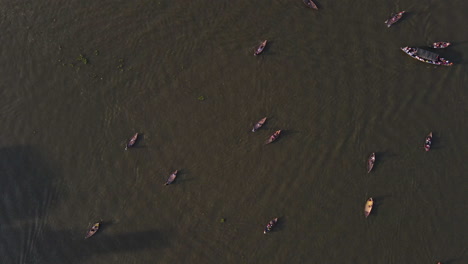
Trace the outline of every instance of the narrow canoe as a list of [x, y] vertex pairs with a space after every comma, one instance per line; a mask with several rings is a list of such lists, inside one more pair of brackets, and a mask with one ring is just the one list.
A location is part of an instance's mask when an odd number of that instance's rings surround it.
[[318, 10], [318, 8], [316, 4], [311, 0], [303, 0], [303, 1], [308, 7], [313, 9]]
[[368, 173], [372, 170], [376, 159], [375, 153], [373, 152], [369, 157], [367, 163], [367, 169]]
[[364, 210], [364, 214], [366, 218], [368, 217], [372, 210], [373, 204], [373, 199], [372, 197], [368, 199], [365, 206]]
[[281, 130], [277, 130], [274, 134], [269, 137], [269, 138], [265, 143], [265, 144], [269, 144], [273, 142], [280, 136]]
[[252, 132], [255, 132], [264, 125], [265, 121], [266, 121], [267, 117], [264, 117], [264, 118], [258, 121], [254, 126], [252, 130]]
[[260, 55], [264, 50], [267, 44], [267, 40], [264, 40], [256, 49], [254, 52], [255, 57], [256, 55]]
[[429, 151], [431, 147], [432, 143], [432, 138], [433, 136], [431, 131], [426, 137], [424, 146], [425, 150], [425, 151]]
[[96, 223], [88, 230], [86, 235], [85, 238], [86, 239], [94, 235], [98, 230], [100, 226], [100, 223], [98, 222]]
[[166, 182], [165, 185], [169, 185], [170, 184], [175, 180], [177, 176], [178, 170], [175, 170], [169, 177]]
[[434, 42], [431, 47], [435, 49], [441, 49], [446, 48], [452, 44], [449, 42]]
[[395, 14], [392, 14], [391, 17], [384, 22], [387, 26], [388, 27], [392, 26], [394, 24], [400, 20], [405, 12], [406, 11], [402, 11]]
[[137, 133], [135, 133], [131, 139], [130, 139], [126, 145], [126, 149], [125, 147], [126, 150], [131, 147], [133, 147], [136, 142], [137, 139], [139, 134]]
[[271, 231], [276, 224], [277, 224], [278, 220], [278, 218], [274, 218], [274, 219], [270, 221], [267, 225], [264, 230], [264, 234], [265, 234]]

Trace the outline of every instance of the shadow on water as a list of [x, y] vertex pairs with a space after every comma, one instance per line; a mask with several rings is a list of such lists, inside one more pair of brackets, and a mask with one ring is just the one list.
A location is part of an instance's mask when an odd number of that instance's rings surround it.
[[58, 191], [55, 181], [58, 173], [56, 169], [49, 168], [49, 162], [42, 158], [38, 150], [32, 147], [19, 146], [0, 148], [0, 170], [2, 174], [0, 178], [0, 191], [2, 195], [2, 199], [0, 203], [0, 224], [3, 228], [0, 238], [0, 251], [3, 260], [9, 259], [12, 261], [2, 263], [17, 263], [23, 259], [26, 258], [34, 252], [36, 243], [43, 229], [43, 220], [55, 206]]
[[0, 204], [2, 226], [9, 225], [18, 220], [29, 220], [43, 217], [52, 206], [54, 201], [57, 197], [57, 190], [53, 182], [56, 177], [57, 172], [47, 166], [47, 162], [41, 158], [39, 153], [34, 148], [30, 147], [17, 146], [15, 147], [4, 148], [0, 149], [0, 170], [3, 174], [0, 178], [0, 191], [2, 194], [2, 200]]
[[[392, 27], [400, 23], [404, 23], [408, 21], [408, 20], [412, 20], [413, 19], [416, 14], [417, 16], [417, 12], [411, 11], [406, 11], [403, 15], [401, 19], [398, 22], [391, 26]], [[392, 15], [399, 12], [401, 11], [397, 11], [394, 13], [392, 13]], [[389, 17], [390, 19], [390, 16]]]
[[[432, 143], [430, 150], [433, 150], [442, 149], [446, 147], [443, 145], [443, 141], [441, 137], [438, 134], [438, 133], [433, 132]], [[424, 145], [422, 148], [424, 149]]]
[[450, 49], [450, 47], [447, 48], [434, 51], [439, 54], [440, 54], [440, 56], [454, 63], [454, 65], [459, 64], [465, 65], [466, 64], [463, 59], [463, 54], [460, 52], [455, 51], [454, 49]]
[[168, 243], [158, 231], [152, 230], [113, 235], [106, 234], [104, 230], [100, 230], [92, 237], [84, 240], [84, 233], [78, 238], [76, 232], [68, 231], [56, 231], [46, 227], [41, 238], [45, 241], [38, 241], [35, 251], [34, 257], [35, 263], [82, 263], [87, 259], [95, 255], [105, 254], [115, 252], [120, 252], [140, 250], [147, 248], [151, 248], [155, 249], [167, 247]]
[[[0, 148], [0, 170], [2, 174], [0, 178], [0, 190], [2, 194], [2, 199], [0, 203], [0, 224], [2, 228], [2, 234], [0, 238], [0, 252], [2, 263], [82, 263], [88, 258], [94, 255], [122, 251], [140, 250], [146, 248], [159, 248], [167, 246], [167, 242], [163, 237], [160, 232], [153, 230], [114, 235], [107, 234], [114, 222], [107, 220], [102, 221], [102, 226], [96, 235], [88, 239], [84, 239], [85, 231], [79, 234], [75, 231], [67, 230], [56, 230], [45, 221], [55, 207], [58, 193], [56, 182], [59, 172], [49, 167], [47, 161], [42, 159], [38, 151], [31, 147], [19, 147]], [[60, 198], [64, 197], [62, 192]]]
[[[376, 157], [374, 165], [372, 171], [376, 171], [382, 163], [384, 163], [388, 160], [393, 158], [397, 156], [397, 155], [387, 151], [382, 151], [384, 152], [375, 152]], [[366, 162], [367, 164], [367, 159]]]
[[378, 215], [379, 207], [384, 204], [385, 199], [391, 197], [391, 195], [382, 195], [380, 196], [375, 196], [373, 197], [374, 203], [372, 209], [372, 213], [375, 217], [376, 216]]
[[278, 221], [275, 227], [272, 231], [273, 232], [280, 232], [284, 230], [285, 229], [286, 229], [287, 222], [287, 218], [284, 216], [278, 216]]
[[442, 264], [454, 264], [459, 263], [457, 262], [461, 259], [459, 258], [451, 258], [453, 259], [448, 259], [444, 261], [440, 261], [441, 263]]
[[[190, 174], [189, 170], [185, 169], [181, 169], [177, 171], [177, 176], [174, 181], [170, 184], [168, 185], [175, 185], [182, 184], [186, 182], [189, 182], [195, 180], [195, 178], [194, 177], [188, 178], [185, 176]], [[164, 178], [164, 183], [168, 179], [170, 175], [167, 175], [165, 179]]]

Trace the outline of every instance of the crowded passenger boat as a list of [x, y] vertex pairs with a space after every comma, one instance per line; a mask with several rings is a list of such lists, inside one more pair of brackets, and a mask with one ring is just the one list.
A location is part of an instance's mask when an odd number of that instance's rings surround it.
[[445, 59], [440, 57], [439, 54], [425, 50], [419, 48], [411, 47], [402, 47], [401, 50], [413, 58], [423, 62], [436, 65], [451, 66], [453, 65], [453, 63]]

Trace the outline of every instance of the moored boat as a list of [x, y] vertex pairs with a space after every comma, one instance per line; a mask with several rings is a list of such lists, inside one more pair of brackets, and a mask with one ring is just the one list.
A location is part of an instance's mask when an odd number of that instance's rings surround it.
[[367, 218], [371, 212], [373, 205], [373, 199], [371, 196], [367, 201], [365, 205], [364, 212], [365, 217]]
[[267, 44], [267, 40], [264, 40], [256, 49], [254, 53], [255, 57], [257, 55], [260, 55], [264, 50]]
[[274, 219], [270, 221], [267, 225], [264, 230], [264, 234], [265, 234], [271, 231], [273, 227], [277, 224], [278, 220], [278, 218], [274, 218]]
[[395, 14], [392, 14], [391, 17], [384, 22], [387, 26], [388, 27], [392, 26], [394, 24], [401, 19], [403, 15], [406, 11], [402, 11]]
[[318, 8], [316, 4], [311, 0], [303, 0], [303, 1], [308, 7], [313, 9], [318, 10]]
[[269, 139], [264, 143], [267, 144], [272, 143], [274, 141], [280, 136], [281, 130], [277, 130], [274, 134], [269, 137]]
[[98, 230], [100, 226], [100, 223], [98, 222], [96, 223], [88, 230], [86, 235], [85, 238], [86, 239], [94, 235]]
[[165, 185], [169, 185], [170, 184], [175, 180], [177, 176], [178, 170], [175, 170], [169, 177], [166, 182]]
[[252, 130], [252, 132], [256, 132], [259, 128], [263, 126], [267, 118], [268, 117], [264, 117], [255, 124]]
[[426, 137], [424, 147], [425, 151], [429, 151], [431, 147], [432, 143], [432, 132], [430, 132]]
[[133, 147], [136, 142], [137, 139], [139, 134], [137, 133], [135, 133], [131, 139], [130, 139], [126, 145], [125, 150], [126, 150], [131, 147]]
[[376, 156], [374, 152], [369, 156], [369, 157], [367, 161], [367, 172], [369, 173], [373, 168], [376, 158]]
[[446, 48], [452, 44], [449, 42], [434, 42], [431, 47], [435, 49], [441, 49]]
[[420, 48], [410, 47], [406, 46], [408, 47], [401, 47], [401, 50], [411, 57], [420, 61], [423, 62], [436, 65], [449, 66], [453, 65], [453, 63], [443, 58], [439, 57], [440, 56], [436, 53], [421, 49]]

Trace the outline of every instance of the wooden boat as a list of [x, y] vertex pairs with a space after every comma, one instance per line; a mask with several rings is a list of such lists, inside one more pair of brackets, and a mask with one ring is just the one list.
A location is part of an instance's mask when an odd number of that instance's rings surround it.
[[371, 196], [367, 201], [365, 205], [364, 212], [365, 217], [367, 218], [371, 212], [373, 205], [373, 199]]
[[256, 132], [260, 127], [262, 127], [265, 122], [267, 118], [268, 117], [264, 117], [255, 124], [252, 130], [252, 132]]
[[137, 133], [135, 133], [131, 139], [130, 139], [126, 145], [125, 150], [126, 150], [131, 147], [133, 147], [137, 139], [139, 134]]
[[98, 230], [100, 226], [100, 223], [98, 222], [94, 224], [88, 231], [85, 237], [85, 239], [86, 239], [94, 235]]
[[175, 170], [169, 177], [166, 182], [165, 185], [169, 185], [170, 184], [175, 180], [177, 176], [178, 170]]
[[254, 53], [255, 57], [256, 55], [260, 55], [263, 52], [265, 47], [266, 47], [267, 41], [268, 40], [264, 40], [256, 49]]
[[369, 157], [367, 163], [367, 169], [368, 173], [371, 171], [374, 165], [376, 158], [374, 151]]
[[402, 11], [395, 14], [392, 14], [391, 17], [384, 22], [387, 26], [388, 27], [392, 26], [394, 24], [401, 19], [403, 15], [405, 12], [406, 11]]
[[402, 47], [401, 50], [411, 57], [420, 61], [423, 62], [435, 65], [450, 66], [454, 65], [453, 64], [453, 63], [443, 58], [439, 57], [440, 56], [436, 53], [421, 49], [420, 48], [410, 47], [406, 46], [408, 47]]
[[303, 1], [308, 7], [313, 9], [318, 10], [318, 8], [316, 4], [311, 0], [303, 0]]
[[280, 136], [281, 130], [277, 130], [274, 134], [270, 136], [270, 138], [264, 143], [267, 144], [272, 143], [274, 141]]
[[274, 219], [270, 221], [267, 225], [264, 230], [264, 234], [265, 234], [271, 231], [273, 227], [277, 224], [278, 220], [278, 218], [274, 218]]
[[452, 44], [449, 42], [434, 42], [431, 47], [435, 49], [441, 49], [446, 48]]
[[432, 143], [432, 132], [430, 132], [426, 137], [424, 147], [425, 151], [429, 151], [431, 147]]

